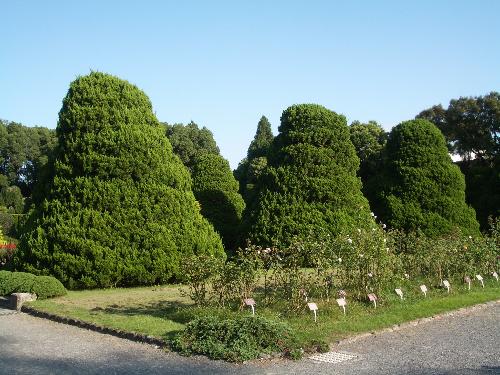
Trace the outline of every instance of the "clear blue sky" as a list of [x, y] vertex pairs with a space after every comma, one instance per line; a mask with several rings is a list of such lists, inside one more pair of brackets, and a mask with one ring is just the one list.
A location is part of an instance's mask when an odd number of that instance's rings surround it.
[[77, 76], [96, 70], [110, 73], [133, 82], [148, 94], [160, 121], [187, 123], [192, 120], [212, 131], [224, 157], [228, 158], [233, 168], [244, 157], [261, 115], [267, 115], [276, 133], [282, 111], [294, 103], [318, 103], [345, 115], [349, 122], [375, 120], [388, 129], [434, 104], [447, 105], [451, 98], [480, 95], [500, 90], [500, 1], [382, 1], [146, 1], [3, 1], [0, 7], [2, 26], [0, 50], [0, 118], [30, 125], [56, 126], [58, 113], [70, 82]]

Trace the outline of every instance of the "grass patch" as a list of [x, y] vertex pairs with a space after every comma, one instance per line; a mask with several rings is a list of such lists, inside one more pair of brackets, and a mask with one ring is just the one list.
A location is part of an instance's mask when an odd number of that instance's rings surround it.
[[[347, 313], [345, 317], [333, 298], [330, 302], [318, 301], [318, 323], [314, 323], [312, 312], [305, 309], [292, 316], [283, 314], [275, 309], [262, 307], [257, 296], [257, 314], [270, 319], [282, 321], [292, 328], [302, 346], [306, 348], [315, 346], [320, 342], [332, 342], [362, 332], [369, 332], [405, 322], [484, 302], [500, 299], [500, 283], [487, 279], [484, 289], [475, 285], [470, 292], [465, 286], [452, 283], [452, 290], [449, 295], [444, 289], [430, 288], [425, 299], [416, 286], [404, 288], [405, 298], [402, 302], [392, 290], [379, 297], [377, 310], [370, 303], [353, 302], [348, 299]], [[65, 296], [52, 299], [33, 302], [29, 305], [39, 310], [77, 319], [116, 329], [144, 334], [160, 338], [171, 339], [178, 332], [185, 328], [185, 324], [199, 316], [247, 316], [251, 314], [248, 308], [240, 312], [232, 312], [214, 309], [195, 309], [190, 300], [180, 294], [180, 285], [169, 285], [158, 287], [145, 287], [141, 288], [71, 291]]]

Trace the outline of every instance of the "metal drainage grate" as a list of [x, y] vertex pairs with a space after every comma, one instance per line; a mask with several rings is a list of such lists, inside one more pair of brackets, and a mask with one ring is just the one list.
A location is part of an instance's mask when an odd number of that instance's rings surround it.
[[308, 358], [315, 361], [330, 363], [338, 363], [346, 361], [357, 358], [357, 355], [344, 352], [326, 352], [328, 353], [323, 353], [314, 355]]

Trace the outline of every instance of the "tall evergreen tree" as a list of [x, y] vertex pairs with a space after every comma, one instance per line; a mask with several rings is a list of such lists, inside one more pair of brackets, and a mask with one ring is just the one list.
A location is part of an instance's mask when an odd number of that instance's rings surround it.
[[361, 192], [361, 181], [356, 175], [359, 165], [359, 161], [352, 143], [345, 117], [337, 114], [321, 106], [312, 104], [293, 105], [283, 112], [278, 136], [274, 139], [269, 155], [269, 164], [264, 173], [258, 199], [254, 208], [248, 211], [249, 238], [252, 242], [263, 245], [288, 245], [295, 236], [304, 240], [312, 231], [325, 230], [335, 236], [344, 231], [373, 225], [368, 203]]
[[211, 222], [222, 238], [227, 251], [234, 251], [237, 245], [237, 241], [239, 238], [239, 228], [242, 214], [245, 204], [238, 190], [239, 185], [232, 173], [228, 161], [219, 155], [206, 153], [197, 158], [193, 166], [192, 176], [193, 180], [193, 191], [197, 200], [201, 206], [201, 213]]
[[110, 75], [94, 72], [72, 82], [61, 109], [57, 129], [58, 142], [50, 166], [46, 199], [31, 213], [14, 260], [14, 267], [38, 274], [52, 274], [69, 287], [102, 287], [162, 283], [177, 275], [180, 258], [195, 253], [203, 253], [223, 257], [224, 253], [220, 238], [209, 223], [201, 216], [198, 205], [191, 190], [191, 179], [186, 169], [175, 155], [154, 114], [148, 97], [134, 85]]
[[220, 155], [220, 151], [218, 147], [211, 131], [205, 127], [200, 128], [197, 124], [192, 121], [188, 125], [178, 124], [170, 125], [163, 123], [166, 128], [166, 134], [172, 146], [174, 152], [188, 169], [192, 171], [197, 157], [207, 153], [218, 155]]
[[422, 230], [426, 235], [437, 236], [448, 233], [457, 227], [468, 233], [475, 234], [479, 233], [479, 225], [475, 218], [475, 211], [466, 205], [465, 198], [465, 186], [464, 177], [457, 166], [453, 164], [448, 152], [445, 140], [442, 134], [436, 126], [425, 120], [420, 119], [404, 122], [393, 128], [388, 139], [385, 158], [385, 166], [379, 177], [378, 186], [379, 194], [375, 209], [381, 218], [392, 228], [408, 230]]
[[241, 161], [234, 173], [236, 178], [240, 184], [240, 192], [244, 199], [247, 205], [251, 205], [258, 189], [258, 180], [267, 165], [267, 154], [274, 138], [271, 128], [271, 125], [266, 117], [262, 116], [258, 123], [257, 130], [255, 135], [248, 149], [246, 158]]

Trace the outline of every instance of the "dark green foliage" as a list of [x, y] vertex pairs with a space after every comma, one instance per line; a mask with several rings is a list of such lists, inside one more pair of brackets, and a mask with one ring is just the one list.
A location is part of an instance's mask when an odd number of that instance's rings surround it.
[[236, 178], [240, 184], [240, 192], [247, 206], [253, 205], [258, 189], [258, 183], [259, 179], [267, 165], [267, 154], [274, 138], [269, 121], [264, 115], [259, 121], [256, 133], [248, 149], [246, 158], [241, 161], [234, 173]]
[[37, 276], [34, 281], [31, 292], [36, 294], [38, 299], [45, 299], [53, 297], [62, 296], [67, 294], [66, 290], [60, 281], [53, 277], [49, 276]]
[[38, 204], [25, 225], [25, 231], [13, 261], [14, 267], [38, 274], [52, 274], [70, 288], [124, 286], [166, 282], [178, 274], [179, 261], [184, 256], [192, 254], [208, 254], [224, 257], [222, 243], [210, 224], [199, 214], [199, 206], [192, 193], [189, 173], [172, 151], [170, 144], [152, 111], [152, 106], [148, 98], [141, 90], [127, 82], [107, 74], [95, 73], [77, 79], [71, 84], [60, 112], [57, 130], [58, 142], [46, 181], [46, 199]]
[[0, 173], [6, 176], [8, 180], [8, 185], [14, 185], [19, 186], [25, 197], [30, 196], [36, 183], [39, 179], [42, 170], [48, 162], [48, 158], [54, 147], [56, 142], [56, 136], [54, 131], [43, 127], [26, 127], [19, 123], [3, 121], [0, 120]]
[[350, 127], [350, 137], [360, 161], [360, 166], [358, 174], [363, 184], [362, 191], [371, 203], [376, 193], [369, 189], [369, 180], [378, 174], [382, 164], [382, 155], [387, 139], [388, 134], [384, 130], [377, 122], [373, 121], [366, 123], [361, 123], [355, 120]]
[[457, 227], [466, 233], [477, 234], [479, 229], [474, 210], [465, 204], [465, 185], [464, 178], [457, 166], [453, 164], [448, 154], [444, 137], [436, 126], [425, 120], [418, 119], [401, 123], [391, 130], [386, 149], [386, 164], [378, 180], [376, 187], [379, 191], [378, 199], [375, 203], [375, 210], [390, 227], [409, 231], [416, 230], [421, 230], [427, 235], [433, 237], [449, 233]]
[[36, 277], [35, 275], [29, 273], [21, 272], [12, 272], [8, 274], [4, 274], [3, 281], [1, 276], [0, 279], [0, 295], [8, 295], [14, 293], [32, 293], [33, 287]]
[[179, 124], [169, 125], [165, 123], [163, 124], [166, 128], [166, 134], [172, 146], [174, 152], [181, 160], [186, 167], [191, 171], [195, 163], [195, 159], [201, 155], [207, 153], [219, 155], [220, 153], [212, 134], [206, 127], [199, 128], [197, 124], [191, 121], [189, 124], [185, 125]]
[[498, 217], [500, 212], [500, 93], [492, 92], [488, 95], [476, 97], [463, 97], [450, 101], [448, 108], [444, 109], [441, 105], [422, 111], [417, 117], [426, 119], [434, 123], [444, 134], [448, 143], [448, 147], [451, 152], [458, 154], [463, 158], [459, 165], [466, 178], [466, 199], [475, 209], [482, 229], [487, 229], [489, 216]]
[[287, 246], [295, 236], [303, 240], [312, 232], [322, 229], [334, 235], [357, 228], [368, 227], [373, 223], [366, 198], [361, 194], [361, 181], [356, 175], [359, 165], [359, 160], [353, 147], [345, 117], [337, 114], [319, 105], [306, 104], [291, 106], [283, 112], [279, 129], [280, 133], [274, 140], [269, 154], [268, 167], [261, 179], [262, 185], [260, 189], [259, 198], [254, 207], [248, 210], [249, 236], [253, 243], [260, 245], [274, 245]]
[[258, 123], [257, 130], [255, 135], [248, 149], [247, 155], [247, 159], [250, 161], [256, 158], [266, 156], [274, 138], [274, 136], [271, 129], [271, 125], [266, 117], [262, 116]]
[[214, 359], [222, 359], [233, 362], [240, 362], [257, 358], [262, 354], [289, 352], [296, 352], [296, 340], [292, 331], [284, 323], [276, 322], [260, 317], [236, 317], [232, 319], [223, 319], [212, 316], [204, 316], [196, 319], [187, 324], [186, 329], [180, 333], [174, 342], [174, 348], [185, 354], [202, 354]]
[[201, 214], [211, 222], [215, 229], [221, 236], [226, 249], [230, 251], [235, 250], [237, 242], [238, 231], [245, 204], [241, 196], [238, 191], [239, 186], [232, 173], [228, 162], [220, 155], [205, 153], [196, 158], [192, 168], [193, 190], [195, 196], [201, 207]]
[[431, 108], [421, 112], [417, 117], [429, 120], [439, 127], [447, 139], [449, 147], [451, 151], [460, 155], [465, 159], [469, 160], [476, 157], [482, 159], [490, 159], [500, 153], [500, 93], [496, 92], [492, 92], [486, 96], [472, 97], [462, 97], [458, 99], [451, 100], [449, 106], [446, 110], [440, 105]]
[[0, 296], [7, 295], [7, 286], [6, 282], [7, 280], [10, 276], [11, 272], [9, 271], [4, 270], [0, 270]]

